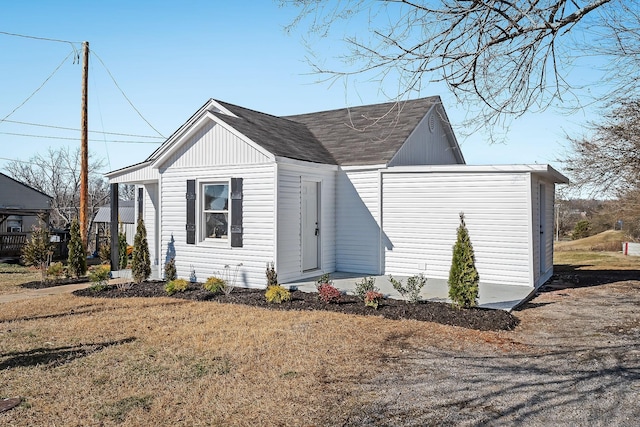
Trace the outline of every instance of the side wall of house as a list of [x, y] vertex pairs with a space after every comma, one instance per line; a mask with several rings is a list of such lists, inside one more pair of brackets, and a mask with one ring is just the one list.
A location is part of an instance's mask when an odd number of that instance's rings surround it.
[[383, 231], [388, 243], [385, 253], [385, 274], [412, 275], [423, 272], [427, 277], [447, 279], [451, 265], [452, 249], [456, 239], [460, 211], [465, 214], [465, 220], [475, 252], [476, 264], [481, 281], [489, 283], [532, 286], [530, 271], [530, 243], [531, 223], [530, 184], [529, 175], [525, 173], [383, 173]]
[[376, 170], [350, 171], [339, 171], [337, 180], [336, 207], [337, 242], [336, 249], [336, 270], [341, 271], [368, 274], [378, 274], [380, 270], [380, 231], [379, 218], [380, 196], [379, 190], [380, 171]]
[[[161, 234], [162, 246], [160, 258], [164, 262], [168, 254], [175, 254], [177, 273], [180, 278], [189, 279], [194, 275], [197, 281], [203, 282], [209, 277], [214, 275], [223, 276], [229, 272], [232, 280], [237, 267], [236, 284], [239, 286], [257, 288], [265, 285], [265, 265], [274, 259], [274, 164], [265, 165], [214, 167], [216, 168], [169, 168], [163, 173], [161, 187], [162, 223]], [[243, 247], [231, 247], [228, 239], [202, 239], [202, 184], [212, 182], [227, 182], [232, 178], [242, 178], [243, 192], [242, 204], [243, 216]], [[186, 227], [187, 180], [196, 180], [196, 244], [187, 244]]]
[[457, 147], [454, 141], [454, 137], [450, 132], [450, 128], [443, 123], [446, 118], [442, 110], [434, 106], [422, 120], [388, 165], [391, 166], [416, 165], [433, 165], [456, 164], [462, 163], [454, 151], [454, 146]]
[[[304, 166], [300, 165], [278, 164], [277, 204], [278, 208], [277, 231], [277, 268], [278, 278], [281, 282], [297, 280], [303, 278], [336, 271], [336, 220], [335, 216], [336, 202], [335, 194], [336, 188], [336, 173], [332, 168], [315, 165]], [[302, 206], [302, 181], [315, 181], [320, 183], [320, 219], [319, 223], [320, 247], [320, 267], [317, 271], [302, 272]]]

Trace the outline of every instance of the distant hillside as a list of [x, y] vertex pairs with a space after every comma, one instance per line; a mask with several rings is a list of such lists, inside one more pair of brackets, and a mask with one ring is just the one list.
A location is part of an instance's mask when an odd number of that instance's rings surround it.
[[615, 230], [609, 230], [586, 238], [570, 241], [554, 242], [554, 250], [559, 251], [621, 251], [622, 247], [621, 246], [622, 242], [628, 241], [623, 231]]

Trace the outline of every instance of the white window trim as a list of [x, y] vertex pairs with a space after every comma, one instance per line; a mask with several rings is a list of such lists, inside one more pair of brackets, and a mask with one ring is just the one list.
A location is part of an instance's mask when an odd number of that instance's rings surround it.
[[[197, 217], [197, 227], [196, 225], [197, 236], [196, 243], [205, 246], [230, 247], [231, 245], [230, 231], [231, 211], [231, 182], [230, 178], [213, 178], [209, 179], [205, 179], [197, 180], [197, 194], [196, 199], [197, 205], [197, 209], [196, 213]], [[207, 185], [227, 185], [228, 191], [228, 205], [226, 211], [209, 211], [213, 213], [218, 212], [222, 213], [227, 212], [228, 221], [227, 228], [227, 238], [213, 238], [204, 236], [206, 227], [205, 224], [205, 215], [208, 211], [205, 211], [204, 206], [204, 187]]]

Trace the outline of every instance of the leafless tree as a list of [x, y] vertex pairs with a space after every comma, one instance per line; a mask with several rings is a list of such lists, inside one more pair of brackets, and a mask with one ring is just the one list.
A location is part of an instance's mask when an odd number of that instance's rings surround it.
[[[6, 171], [15, 179], [53, 197], [51, 221], [52, 226], [59, 228], [67, 226], [73, 218], [79, 216], [80, 161], [80, 149], [73, 150], [64, 147], [57, 149], [49, 148], [45, 154], [36, 154], [27, 161], [13, 161], [5, 166]], [[109, 202], [109, 196], [108, 185], [99, 172], [104, 167], [103, 160], [90, 159], [88, 175], [89, 199], [87, 203], [89, 210], [90, 218], [94, 217], [98, 207]]]
[[580, 137], [568, 137], [570, 144], [569, 152], [563, 160], [575, 186], [591, 189], [591, 193], [608, 196], [620, 196], [630, 191], [640, 189], [640, 99], [625, 101], [605, 115], [602, 123], [590, 123], [591, 135]]
[[[576, 91], [581, 83], [569, 80], [577, 60], [586, 56], [599, 55], [606, 59], [603, 71], [611, 88], [608, 94], [615, 97], [630, 90], [637, 91], [637, 83], [640, 72], [640, 2], [636, 0], [347, 0], [336, 2], [317, 0], [281, 0], [281, 5], [298, 7], [299, 13], [287, 29], [306, 27], [313, 70], [331, 80], [358, 74], [381, 82], [392, 79], [398, 86], [398, 93], [392, 97], [400, 99], [422, 89], [428, 82], [445, 82], [458, 99], [468, 105], [478, 106], [469, 123], [479, 126], [503, 123], [528, 111], [543, 110], [555, 104], [574, 109], [591, 100], [579, 99]], [[341, 71], [322, 66], [323, 59], [313, 48], [313, 42], [342, 31], [348, 48]], [[368, 24], [368, 32], [357, 34], [351, 33], [349, 23], [364, 21]]]

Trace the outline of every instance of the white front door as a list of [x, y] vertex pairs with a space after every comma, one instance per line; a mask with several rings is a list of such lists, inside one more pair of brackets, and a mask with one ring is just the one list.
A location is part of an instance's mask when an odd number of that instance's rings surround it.
[[320, 183], [313, 181], [302, 181], [302, 271], [317, 269], [319, 266], [319, 236], [320, 232], [319, 221], [319, 206], [318, 199]]

